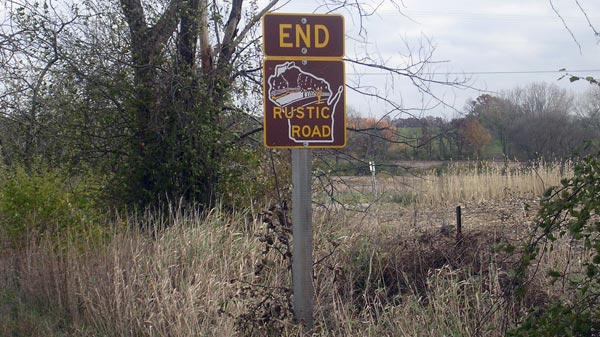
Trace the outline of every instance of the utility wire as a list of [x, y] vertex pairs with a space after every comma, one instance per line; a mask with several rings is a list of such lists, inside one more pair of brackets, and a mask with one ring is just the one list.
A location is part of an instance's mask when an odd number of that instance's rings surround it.
[[[402, 13], [411, 17], [435, 18], [440, 16], [447, 17], [453, 17], [465, 20], [486, 21], [490, 20], [511, 21], [518, 21], [525, 20], [529, 22], [555, 22], [558, 18], [553, 15], [542, 15], [515, 13], [494, 13], [486, 11], [471, 12], [465, 11], [442, 11], [414, 10], [407, 10]], [[587, 23], [585, 17], [568, 16], [563, 18], [570, 22], [576, 22]], [[391, 13], [388, 11], [383, 11], [383, 15], [397, 16], [400, 13]], [[599, 18], [595, 16], [589, 18], [592, 20], [596, 20]]]
[[[557, 70], [540, 70], [518, 71], [475, 71], [455, 72], [451, 72], [419, 73], [421, 75], [483, 75], [506, 74], [554, 74], [577, 73], [593, 73], [600, 72], [600, 69], [591, 69], [587, 70], [567, 70], [563, 71]], [[363, 75], [370, 76], [374, 75], [383, 76], [388, 76], [390, 73], [378, 72], [366, 72], [362, 73], [354, 72], [348, 72], [347, 75]]]
[[[447, 17], [452, 17], [464, 20], [489, 21], [489, 20], [512, 21], [518, 21], [525, 20], [528, 22], [555, 22], [559, 18], [551, 13], [545, 14], [531, 14], [519, 12], [508, 12], [500, 13], [489, 10], [425, 10], [418, 10], [405, 9], [400, 11], [394, 8], [378, 8], [377, 15], [381, 17], [392, 16], [407, 16], [410, 18], [435, 18], [440, 16]], [[569, 22], [575, 22], [586, 23], [589, 21], [596, 21], [600, 19], [600, 16], [588, 16], [589, 20], [585, 17], [577, 16], [564, 16], [563, 18]], [[310, 4], [304, 3], [294, 5], [294, 9], [302, 9], [306, 11], [310, 11], [314, 9]]]

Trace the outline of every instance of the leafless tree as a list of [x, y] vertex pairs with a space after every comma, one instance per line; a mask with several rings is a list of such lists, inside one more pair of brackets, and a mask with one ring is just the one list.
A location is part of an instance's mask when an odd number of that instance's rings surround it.
[[505, 93], [504, 97], [516, 111], [511, 112], [514, 117], [514, 122], [510, 132], [510, 137], [519, 156], [524, 159], [530, 159], [542, 157], [548, 159], [568, 157], [575, 149], [583, 147], [583, 136], [575, 124], [574, 97], [572, 93], [553, 84], [541, 83], [533, 83], [527, 86], [516, 88]]
[[590, 131], [595, 137], [600, 138], [600, 86], [591, 86], [580, 98], [576, 107], [576, 112]]

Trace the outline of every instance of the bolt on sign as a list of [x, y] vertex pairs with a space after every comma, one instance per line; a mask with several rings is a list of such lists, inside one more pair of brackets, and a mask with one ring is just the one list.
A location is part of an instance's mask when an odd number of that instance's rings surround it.
[[275, 148], [337, 148], [344, 147], [346, 143], [345, 93], [345, 74], [344, 63], [341, 59], [344, 53], [344, 36], [343, 17], [339, 15], [285, 14], [268, 14], [263, 17], [263, 45], [266, 58], [263, 62], [264, 132], [265, 146]]

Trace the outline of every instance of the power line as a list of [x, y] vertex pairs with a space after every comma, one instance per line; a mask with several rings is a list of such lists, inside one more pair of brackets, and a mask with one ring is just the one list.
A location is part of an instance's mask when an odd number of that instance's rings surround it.
[[[480, 20], [484, 21], [491, 20], [526, 20], [529, 22], [533, 21], [544, 22], [553, 22], [557, 20], [556, 15], [535, 15], [520, 13], [497, 13], [486, 11], [446, 11], [442, 12], [440, 11], [418, 10], [406, 10], [406, 11], [401, 12], [409, 17], [426, 17], [431, 18], [439, 16], [450, 17], [454, 17], [465, 20]], [[586, 19], [582, 17], [568, 16], [564, 17], [564, 19], [570, 22], [576, 22], [587, 23]], [[397, 16], [402, 14], [396, 13], [388, 13], [385, 14]], [[599, 17], [591, 17], [590, 20], [597, 20]]]
[[[400, 10], [396, 8], [379, 8], [376, 13], [379, 17], [393, 16], [391, 17], [400, 16], [411, 18], [434, 18], [442, 16], [445, 17], [452, 17], [464, 20], [487, 21], [491, 20], [508, 21], [521, 21], [525, 20], [529, 22], [554, 22], [560, 18], [549, 12], [546, 15], [542, 14], [532, 14], [510, 11], [497, 13], [497, 11], [485, 10], [446, 10], [442, 11], [438, 10], [404, 9]], [[586, 17], [581, 16], [562, 16], [566, 21], [576, 23], [587, 23]], [[308, 10], [312, 10], [315, 8], [308, 4], [300, 4], [293, 7]], [[592, 22], [600, 20], [599, 16], [596, 15], [588, 17]]]
[[[600, 72], [600, 69], [590, 69], [588, 70], [585, 69], [581, 70], [569, 70], [565, 71], [553, 70], [539, 70], [517, 71], [476, 71], [454, 72], [438, 72], [418, 73], [421, 75], [485, 75], [508, 74], [546, 74], [587, 73], [595, 73]], [[347, 75], [362, 75], [373, 76], [371, 75], [380, 76], [386, 76], [390, 73], [380, 72], [366, 72], [362, 73], [354, 72], [348, 72]]]

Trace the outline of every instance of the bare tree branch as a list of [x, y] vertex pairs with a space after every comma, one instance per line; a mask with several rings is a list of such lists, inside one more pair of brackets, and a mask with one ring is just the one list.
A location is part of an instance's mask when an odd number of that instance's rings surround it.
[[589, 17], [586, 11], [581, 5], [578, 0], [575, 0], [575, 2], [582, 13], [584, 15], [589, 26], [597, 37], [600, 36], [600, 33], [596, 30]]
[[231, 44], [233, 48], [237, 47], [237, 46], [245, 37], [250, 30], [261, 20], [263, 16], [273, 8], [280, 0], [271, 0], [262, 10], [252, 17], [252, 18], [246, 25], [239, 33], [237, 37]]
[[578, 46], [580, 54], [582, 54], [582, 48], [579, 42], [570, 28], [567, 24], [563, 17], [560, 13], [555, 7], [553, 1], [554, 0], [549, 0], [550, 5], [552, 9], [555, 13], [560, 19], [563, 24], [564, 28], [568, 31], [576, 45]]

